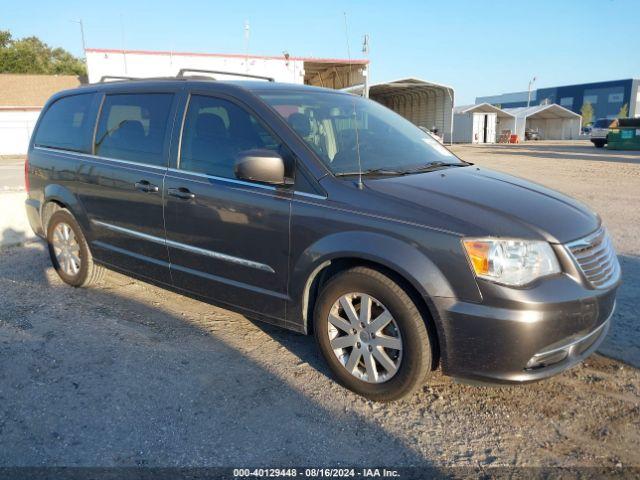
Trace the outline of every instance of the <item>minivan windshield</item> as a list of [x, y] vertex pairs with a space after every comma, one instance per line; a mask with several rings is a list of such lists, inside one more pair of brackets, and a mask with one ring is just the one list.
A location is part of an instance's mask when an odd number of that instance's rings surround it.
[[354, 95], [329, 92], [263, 92], [259, 95], [280, 114], [336, 176], [360, 172], [376, 174], [412, 173], [421, 171], [430, 165], [468, 165], [456, 157], [433, 137], [399, 115], [377, 103]]

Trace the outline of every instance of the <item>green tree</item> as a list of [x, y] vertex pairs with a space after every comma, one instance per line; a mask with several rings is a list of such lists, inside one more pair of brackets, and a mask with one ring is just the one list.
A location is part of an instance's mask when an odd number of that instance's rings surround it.
[[52, 74], [86, 75], [86, 66], [83, 60], [75, 57], [67, 51], [61, 48], [51, 48], [35, 36], [18, 39], [13, 39], [10, 32], [0, 30], [0, 73]]
[[0, 30], [0, 48], [6, 48], [11, 40], [11, 35], [9, 31], [4, 31]]
[[626, 118], [628, 115], [628, 105], [626, 102], [620, 109], [617, 115], [617, 118]]
[[592, 104], [589, 102], [584, 102], [581, 108], [581, 112], [583, 125], [587, 125], [592, 123], [593, 122], [594, 112]]

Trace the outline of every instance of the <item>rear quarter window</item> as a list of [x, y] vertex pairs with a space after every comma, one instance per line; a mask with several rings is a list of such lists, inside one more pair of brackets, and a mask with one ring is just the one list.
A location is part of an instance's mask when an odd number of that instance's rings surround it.
[[91, 94], [80, 94], [63, 97], [55, 101], [45, 112], [39, 125], [33, 142], [37, 146], [89, 153], [94, 120], [90, 112], [95, 95]]

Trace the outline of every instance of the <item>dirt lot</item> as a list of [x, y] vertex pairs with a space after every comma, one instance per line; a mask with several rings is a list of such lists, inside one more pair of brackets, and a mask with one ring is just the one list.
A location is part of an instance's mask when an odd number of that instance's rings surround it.
[[[110, 274], [102, 286], [82, 291], [64, 286], [50, 267], [43, 244], [37, 243], [0, 252], [0, 465], [147, 466], [421, 465], [439, 468], [453, 465], [472, 466], [640, 466], [640, 370], [599, 355], [553, 379], [528, 386], [495, 388], [462, 386], [438, 374], [413, 398], [393, 404], [374, 404], [349, 393], [332, 382], [310, 338], [280, 330], [117, 274]], [[534, 146], [454, 147], [461, 156], [480, 165], [516, 173], [577, 196], [599, 211], [610, 227], [623, 260], [627, 284], [615, 322], [636, 322], [639, 248], [638, 224], [640, 157], [627, 154], [612, 156], [584, 145], [563, 146], [546, 144]], [[624, 330], [636, 340], [614, 337], [607, 348], [621, 353], [637, 347], [637, 330]]]

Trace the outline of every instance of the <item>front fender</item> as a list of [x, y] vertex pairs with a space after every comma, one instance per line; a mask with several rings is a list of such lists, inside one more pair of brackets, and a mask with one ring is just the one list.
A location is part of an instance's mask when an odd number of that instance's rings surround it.
[[290, 294], [295, 305], [290, 322], [297, 323], [302, 319], [304, 331], [307, 330], [307, 313], [308, 291], [316, 275], [334, 260], [344, 258], [360, 259], [377, 263], [395, 272], [411, 283], [423, 298], [442, 297], [455, 297], [454, 292], [449, 282], [440, 270], [424, 253], [405, 241], [378, 233], [358, 231], [346, 231], [324, 237], [311, 245], [299, 256], [292, 270]]

